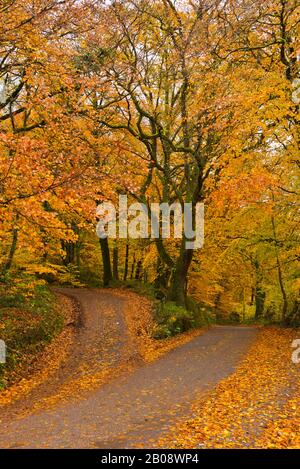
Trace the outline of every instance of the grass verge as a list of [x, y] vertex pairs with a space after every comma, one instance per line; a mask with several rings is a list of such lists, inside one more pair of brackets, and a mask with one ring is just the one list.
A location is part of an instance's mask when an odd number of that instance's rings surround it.
[[63, 315], [56, 306], [55, 296], [49, 290], [45, 285], [36, 285], [33, 290], [29, 298], [19, 292], [12, 295], [9, 288], [5, 294], [3, 286], [0, 292], [0, 338], [6, 343], [6, 362], [0, 365], [0, 389], [6, 387], [16, 381], [22, 374], [22, 370], [26, 368], [34, 359], [37, 353], [41, 351], [51, 340], [61, 332], [64, 324], [64, 319]]
[[190, 297], [187, 298], [187, 307], [178, 306], [174, 302], [166, 300], [161, 291], [156, 290], [153, 285], [141, 283], [136, 281], [128, 281], [122, 286], [150, 300], [153, 305], [153, 316], [155, 323], [152, 333], [154, 339], [165, 339], [195, 329], [207, 326], [213, 322], [213, 317], [208, 308], [198, 303]]

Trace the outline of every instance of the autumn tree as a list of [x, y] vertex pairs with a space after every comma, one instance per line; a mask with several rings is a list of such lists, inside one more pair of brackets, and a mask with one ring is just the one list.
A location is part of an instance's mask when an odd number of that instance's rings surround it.
[[73, 1], [16, 1], [1, 1], [0, 38], [0, 132], [1, 136], [0, 179], [0, 209], [1, 213], [0, 234], [3, 244], [1, 255], [3, 274], [10, 270], [15, 252], [18, 246], [18, 238], [24, 242], [27, 237], [33, 251], [40, 248], [40, 242], [32, 243], [36, 233], [39, 240], [54, 236], [59, 240], [71, 240], [76, 236], [70, 228], [69, 222], [65, 223], [60, 211], [69, 210], [69, 206], [89, 184], [78, 181], [86, 177], [91, 168], [89, 131], [80, 115], [78, 104], [81, 89], [76, 80], [76, 69], [73, 62], [75, 52], [74, 43], [78, 39], [80, 32], [89, 28], [89, 22], [82, 16], [82, 8], [86, 6]]
[[[142, 171], [138, 180], [139, 188], [130, 192], [135, 199], [148, 204], [152, 201], [172, 203], [176, 201], [180, 203], [191, 202], [194, 206], [205, 199], [208, 188], [206, 182], [219, 178], [225, 148], [229, 144], [226, 139], [235, 126], [237, 116], [241, 111], [237, 100], [240, 89], [231, 86], [231, 80], [235, 80], [236, 71], [228, 68], [217, 57], [212, 46], [216, 39], [218, 20], [215, 8], [217, 3], [210, 1], [198, 3], [184, 2], [179, 5], [172, 1], [134, 2], [115, 2], [103, 11], [107, 27], [101, 34], [95, 30], [89, 37], [87, 51], [93, 62], [93, 100], [94, 119], [98, 121], [99, 128], [105, 128], [126, 137], [127, 143], [126, 155], [128, 159], [139, 158]], [[185, 290], [186, 280], [193, 256], [193, 250], [184, 248], [187, 240], [184, 235], [179, 247], [171, 255], [166, 242], [161, 237], [156, 240], [157, 251], [161, 261], [171, 273], [169, 298], [180, 304], [185, 304]], [[245, 76], [240, 75], [240, 88], [245, 82]], [[195, 222], [195, 210], [192, 216]], [[244, 119], [239, 119], [240, 126]]]

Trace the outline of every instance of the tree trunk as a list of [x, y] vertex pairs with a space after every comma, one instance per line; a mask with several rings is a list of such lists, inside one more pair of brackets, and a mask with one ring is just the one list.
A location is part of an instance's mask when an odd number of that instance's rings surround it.
[[[288, 306], [288, 301], [287, 294], [285, 288], [280, 258], [276, 228], [274, 215], [271, 216], [271, 221], [272, 225], [275, 244], [276, 256], [276, 261], [278, 277], [278, 280], [283, 301], [282, 312], [282, 321], [284, 324], [287, 318]], [[273, 198], [274, 200], [274, 195]]]
[[256, 275], [256, 281], [254, 290], [255, 310], [255, 319], [258, 320], [263, 316], [264, 307], [265, 299], [265, 293], [262, 286], [262, 273], [259, 264], [257, 260], [255, 260], [253, 264], [254, 264]]
[[257, 285], [255, 291], [255, 319], [258, 320], [263, 316], [264, 307], [265, 299], [265, 293], [260, 285]]
[[118, 269], [118, 248], [116, 244], [113, 249], [113, 279], [117, 281], [119, 280]]
[[14, 227], [13, 232], [12, 241], [8, 257], [3, 269], [3, 272], [4, 274], [9, 271], [12, 265], [13, 260], [15, 252], [17, 247], [18, 233], [18, 229]]
[[243, 298], [242, 309], [242, 318], [243, 322], [245, 321], [246, 313], [246, 296], [245, 287], [243, 287], [243, 295], [242, 300]]
[[282, 296], [283, 301], [282, 312], [282, 321], [285, 322], [287, 317], [288, 307], [288, 301], [286, 292], [283, 280], [283, 278], [280, 260], [279, 257], [279, 255], [277, 255], [277, 264], [278, 278], [280, 289]]
[[81, 244], [78, 240], [75, 247], [75, 250], [76, 264], [79, 269], [81, 264], [80, 254], [81, 248]]
[[108, 240], [107, 238], [102, 239], [101, 237], [99, 240], [101, 249], [103, 265], [103, 286], [107, 286], [111, 283], [112, 279], [112, 274], [110, 257], [110, 253], [109, 249]]
[[251, 292], [250, 305], [252, 306], [254, 304], [255, 294], [255, 288], [253, 287], [251, 287]]
[[71, 241], [66, 241], [62, 240], [61, 242], [62, 248], [65, 252], [65, 254], [63, 258], [63, 262], [65, 266], [67, 266], [74, 263], [75, 255], [75, 243]]
[[77, 235], [77, 239], [74, 248], [74, 261], [75, 261], [78, 268], [79, 270], [80, 266], [80, 261], [81, 261], [80, 257], [80, 253], [82, 245], [80, 238], [80, 230], [78, 226], [76, 225], [74, 225], [74, 230]]
[[214, 306], [216, 318], [216, 322], [219, 322], [222, 318], [221, 312], [220, 309], [221, 303], [221, 299], [222, 295], [221, 292], [218, 292], [215, 296], [214, 302]]
[[181, 247], [181, 251], [179, 256], [176, 262], [172, 277], [168, 296], [169, 300], [174, 301], [177, 305], [186, 307], [186, 285], [188, 272], [193, 256], [193, 249], [188, 249], [190, 250], [185, 249], [185, 240]]
[[126, 243], [125, 260], [124, 270], [123, 279], [125, 282], [127, 279], [128, 271], [129, 255], [129, 243]]
[[142, 262], [140, 259], [137, 263], [135, 275], [135, 279], [138, 280], [140, 280], [142, 272]]
[[157, 262], [156, 271], [157, 275], [154, 284], [155, 288], [159, 290], [166, 290], [168, 287], [168, 285], [171, 273], [171, 269], [164, 263], [163, 262], [159, 256], [158, 255]]
[[131, 269], [131, 273], [130, 278], [132, 281], [134, 274], [136, 260], [135, 259], [135, 255], [134, 255], [132, 264]]

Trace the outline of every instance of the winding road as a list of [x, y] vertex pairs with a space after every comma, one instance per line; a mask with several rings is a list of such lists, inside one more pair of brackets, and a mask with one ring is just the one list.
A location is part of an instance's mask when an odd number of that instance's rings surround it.
[[129, 448], [144, 447], [149, 448], [155, 445], [155, 440], [166, 432], [180, 419], [188, 419], [191, 415], [191, 405], [196, 397], [209, 391], [221, 380], [233, 372], [258, 332], [255, 328], [247, 327], [215, 326], [199, 336], [169, 352], [154, 362], [146, 364], [141, 360], [136, 349], [130, 339], [124, 318], [124, 303], [127, 299], [107, 290], [85, 289], [64, 289], [59, 291], [73, 298], [81, 312], [81, 319], [72, 351], [68, 360], [48, 383], [44, 383], [22, 402], [22, 406], [28, 408], [35, 402], [55, 394], [70, 381], [98, 373], [103, 369], [113, 369], [131, 361], [136, 365], [132, 369], [122, 373], [75, 401], [71, 399], [59, 401], [54, 406], [47, 408], [40, 407], [24, 416], [16, 404], [17, 413], [9, 412], [3, 415], [0, 430], [0, 447], [5, 448]]

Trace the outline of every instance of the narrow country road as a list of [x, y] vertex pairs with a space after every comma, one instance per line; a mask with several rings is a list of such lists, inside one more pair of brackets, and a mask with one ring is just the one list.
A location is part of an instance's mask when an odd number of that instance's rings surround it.
[[[25, 416], [18, 415], [2, 420], [0, 431], [0, 444], [2, 448], [118, 448], [151, 447], [156, 439], [182, 418], [188, 418], [190, 414], [190, 406], [195, 397], [213, 388], [213, 386], [233, 371], [257, 333], [255, 328], [223, 326], [212, 328], [202, 335], [173, 350], [151, 364], [141, 363], [130, 372], [125, 373], [85, 395], [78, 402], [68, 401], [58, 402], [54, 407], [46, 409], [41, 408]], [[59, 372], [53, 382], [36, 389], [34, 395], [28, 398], [27, 408], [30, 404], [30, 398], [37, 400], [52, 393], [63, 384], [65, 379], [85, 373], [96, 373], [103, 366], [112, 368], [121, 362], [137, 356], [128, 336], [123, 315], [125, 297], [121, 298], [109, 291], [85, 289], [81, 290], [63, 289], [63, 293], [75, 297], [83, 311], [83, 324], [79, 329], [74, 351], [69, 360]]]

